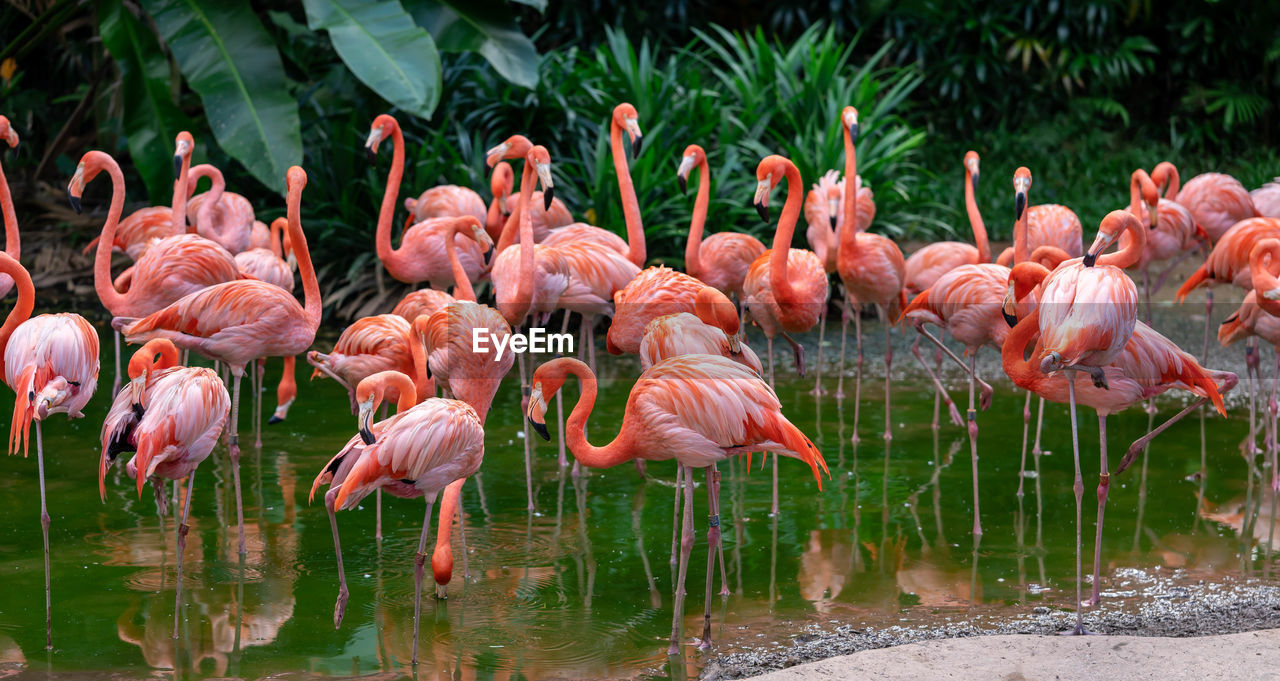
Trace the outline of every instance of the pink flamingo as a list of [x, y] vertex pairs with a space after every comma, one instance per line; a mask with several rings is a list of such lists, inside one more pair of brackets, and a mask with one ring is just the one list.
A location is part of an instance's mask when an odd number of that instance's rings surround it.
[[[805, 200], [804, 214], [807, 225], [806, 237], [812, 249], [824, 263], [824, 268], [828, 275], [837, 273], [838, 234], [843, 225], [844, 216], [842, 211], [844, 186], [838, 170], [829, 170], [812, 188]], [[855, 177], [855, 184], [858, 195], [856, 203], [858, 231], [866, 231], [874, 219], [876, 208], [872, 191], [863, 185], [860, 177]], [[823, 350], [829, 305], [824, 303], [819, 329], [819, 337], [815, 376], [815, 385], [811, 393], [815, 395], [825, 394], [822, 384]], [[850, 301], [845, 291], [842, 300], [842, 319], [846, 322], [853, 312], [852, 306], [861, 309], [856, 301]]]
[[1280, 177], [1276, 177], [1270, 182], [1264, 184], [1260, 187], [1251, 191], [1250, 196], [1256, 211], [1260, 215], [1265, 217], [1280, 218]]
[[[808, 465], [821, 486], [819, 469], [828, 470], [818, 448], [783, 415], [776, 395], [757, 373], [727, 358], [709, 355], [684, 355], [661, 361], [644, 372], [632, 388], [618, 435], [607, 445], [598, 448], [587, 441], [585, 430], [598, 393], [596, 377], [585, 363], [572, 358], [561, 358], [545, 363], [534, 372], [527, 416], [541, 436], [550, 439], [544, 422], [547, 405], [571, 374], [580, 380], [581, 394], [568, 420], [566, 435], [572, 455], [586, 467], [607, 468], [636, 459], [659, 461], [675, 459], [680, 469], [703, 468], [707, 471], [709, 506], [707, 598], [700, 648], [710, 648], [710, 613], [713, 559], [720, 544], [716, 463], [737, 455], [763, 451], [799, 459]], [[684, 476], [685, 512], [678, 577], [674, 591], [673, 626], [669, 654], [678, 654], [683, 613], [684, 584], [693, 543], [692, 470]]]
[[196, 291], [141, 319], [118, 317], [112, 320], [113, 327], [122, 332], [130, 342], [143, 342], [156, 338], [169, 338], [179, 347], [227, 364], [234, 377], [229, 440], [229, 451], [237, 500], [237, 519], [239, 531], [239, 555], [246, 554], [238, 466], [240, 455], [238, 432], [238, 410], [240, 382], [247, 364], [260, 357], [291, 356], [304, 352], [313, 342], [321, 317], [320, 292], [300, 220], [300, 198], [308, 177], [302, 168], [293, 165], [287, 173], [287, 210], [290, 240], [297, 258], [304, 291], [305, 306], [299, 304], [293, 295], [274, 285], [254, 280], [229, 281]]
[[[520, 192], [513, 192], [515, 178], [510, 163], [498, 162], [493, 167], [491, 178], [491, 188], [494, 198], [489, 207], [486, 228], [496, 243], [511, 215], [510, 207], [519, 202]], [[548, 237], [551, 231], [574, 223], [573, 217], [561, 199], [552, 198], [548, 207], [542, 191], [535, 191], [531, 197], [530, 206], [535, 242], [540, 243]]]
[[[903, 287], [905, 264], [900, 248], [892, 240], [877, 234], [846, 230], [841, 233], [837, 257], [838, 273], [846, 291], [854, 300], [875, 305], [885, 328], [885, 439], [891, 439], [890, 408], [890, 376], [892, 361], [892, 347], [890, 341], [891, 320], [896, 317], [895, 310], [905, 306]], [[856, 141], [859, 127], [857, 109], [847, 105], [842, 112], [842, 128], [846, 157], [845, 177], [856, 177]], [[860, 396], [861, 370], [863, 359], [860, 315], [854, 315], [857, 340], [858, 372], [855, 396], [854, 438], [857, 439]], [[856, 213], [857, 193], [846, 193], [844, 199], [845, 224], [853, 224]], [[842, 323], [842, 344], [839, 382], [837, 396], [842, 399], [847, 325]]]
[[[1200, 399], [1133, 443], [1118, 466], [1117, 474], [1126, 469], [1151, 439], [1209, 400], [1225, 415], [1221, 394], [1235, 386], [1236, 376], [1232, 373], [1207, 370], [1169, 340], [1139, 321], [1111, 363], [1100, 368], [1101, 378], [1085, 379], [1081, 375], [1048, 374], [1043, 371], [1046, 358], [1042, 339], [1025, 359], [1027, 348], [1039, 332], [1044, 301], [1026, 316], [1018, 319], [1013, 301], [1022, 299], [1051, 275], [1043, 266], [1029, 262], [1016, 265], [1010, 273], [1009, 295], [1005, 302], [1006, 317], [1013, 327], [1002, 347], [1003, 368], [1015, 384], [1051, 401], [1071, 404], [1073, 453], [1075, 461], [1077, 604], [1077, 623], [1073, 633], [1083, 634], [1081, 538], [1083, 483], [1080, 471], [1078, 436], [1075, 424], [1075, 406], [1077, 402], [1096, 409], [1099, 417], [1101, 467], [1100, 471], [1098, 529], [1096, 540], [1092, 602], [1097, 602], [1100, 586], [1100, 542], [1110, 475], [1106, 457], [1105, 417], [1176, 387], [1199, 395]], [[1114, 240], [1114, 236], [1100, 233], [1094, 247]], [[1106, 216], [1115, 225], [1118, 211]], [[1135, 218], [1128, 216], [1130, 224], [1142, 228]], [[1138, 256], [1134, 248], [1125, 258]]]
[[453, 296], [446, 292], [428, 288], [413, 291], [406, 295], [393, 309], [392, 314], [398, 315], [411, 322], [419, 316], [433, 314], [455, 300]]
[[979, 173], [979, 155], [974, 151], [967, 151], [964, 158], [965, 176], [964, 188], [966, 209], [974, 236], [974, 244], [951, 241], [935, 242], [920, 249], [905, 260], [904, 283], [908, 297], [912, 297], [931, 286], [940, 276], [962, 265], [988, 263], [992, 259], [986, 231], [976, 203], [975, 194]]
[[[242, 277], [256, 279], [273, 284], [289, 292], [294, 291], [294, 275], [289, 263], [283, 256], [286, 249], [281, 244], [281, 235], [287, 227], [287, 218], [279, 217], [274, 220], [269, 230], [269, 238], [266, 246], [255, 246], [234, 256], [235, 263]], [[277, 407], [268, 423], [275, 424], [285, 420], [290, 406], [296, 397], [296, 383], [293, 373], [295, 369], [295, 357], [283, 357], [283, 371], [277, 390]], [[259, 371], [251, 374], [253, 397], [253, 419], [255, 430], [256, 446], [261, 447], [261, 384], [262, 376], [261, 365], [265, 363], [265, 359], [260, 365]]]
[[1176, 171], [1170, 179], [1168, 193], [1191, 212], [1197, 224], [1201, 226], [1215, 244], [1230, 229], [1238, 223], [1253, 217], [1261, 217], [1254, 205], [1250, 194], [1239, 181], [1232, 176], [1220, 173], [1203, 173], [1194, 177], [1179, 189]]
[[[124, 252], [134, 261], [138, 260], [153, 240], [188, 233], [187, 214], [188, 202], [194, 190], [194, 183], [190, 176], [191, 167], [190, 162], [195, 142], [189, 132], [183, 131], [178, 134], [175, 140], [176, 149], [173, 161], [176, 176], [171, 206], [150, 206], [135, 211], [120, 221], [112, 246], [113, 250]], [[100, 236], [90, 241], [82, 252], [86, 254], [94, 250], [100, 240]]]
[[484, 450], [484, 431], [481, 419], [472, 407], [461, 401], [438, 398], [429, 399], [381, 422], [377, 433], [372, 428], [372, 415], [382, 394], [375, 392], [360, 399], [360, 434], [366, 445], [343, 479], [325, 495], [334, 494], [333, 508], [337, 511], [353, 508], [374, 489], [407, 486], [426, 499], [426, 512], [415, 561], [415, 599], [413, 663], [417, 662], [422, 587], [432, 507], [438, 496], [449, 484], [475, 474], [482, 462]]
[[[1131, 266], [1142, 271], [1147, 321], [1151, 321], [1151, 295], [1163, 284], [1164, 274], [1153, 285], [1148, 271], [1152, 263], [1174, 260], [1198, 246], [1197, 233], [1190, 212], [1180, 204], [1160, 197], [1153, 179], [1143, 169], [1137, 169], [1131, 174], [1129, 211], [1145, 223], [1151, 224], [1151, 228], [1147, 235], [1146, 246], [1138, 260]], [[1127, 247], [1130, 238], [1127, 232], [1121, 236], [1120, 245], [1121, 251]]]
[[731, 302], [717, 289], [706, 286], [695, 295], [694, 313], [680, 313], [658, 317], [649, 322], [640, 345], [639, 351], [642, 371], [662, 360], [681, 355], [698, 354], [718, 355], [735, 361], [763, 376], [763, 368], [757, 355], [739, 339], [739, 319]]
[[[122, 450], [137, 452], [127, 466], [128, 473], [135, 478], [139, 497], [145, 481], [150, 480], [159, 500], [163, 497], [161, 478], [176, 481], [187, 477], [187, 491], [180, 524], [176, 528], [177, 581], [173, 638], [179, 637], [179, 615], [182, 596], [182, 565], [196, 468], [210, 454], [227, 422], [231, 402], [225, 386], [215, 371], [207, 368], [177, 367], [178, 350], [168, 339], [155, 339], [140, 348], [129, 363], [131, 385], [118, 394], [103, 425], [99, 477], [100, 493], [105, 503], [105, 473]], [[156, 353], [161, 355], [161, 361], [155, 361]]]
[[[434, 218], [415, 224], [404, 232], [399, 248], [393, 248], [391, 241], [391, 223], [404, 169], [404, 139], [397, 120], [388, 114], [382, 114], [373, 121], [365, 147], [371, 157], [375, 156], [382, 140], [391, 137], [393, 144], [393, 159], [380, 209], [376, 233], [376, 254], [393, 278], [404, 283], [428, 282], [431, 287], [443, 290], [456, 283], [448, 263], [441, 256], [444, 238], [454, 238], [457, 242], [457, 234], [450, 229], [457, 218]], [[478, 281], [486, 272], [483, 255], [478, 245], [464, 240], [455, 244], [471, 281]]]
[[30, 427], [35, 421], [45, 569], [46, 649], [52, 649], [49, 532], [50, 519], [46, 500], [41, 422], [52, 414], [65, 413], [71, 418], [80, 418], [84, 407], [95, 392], [99, 367], [99, 346], [96, 331], [82, 316], [69, 313], [47, 314], [31, 317], [34, 304], [34, 288], [29, 274], [17, 260], [5, 253], [0, 253], [0, 271], [12, 277], [17, 290], [17, 300], [0, 330], [0, 345], [4, 380], [16, 393], [8, 450], [10, 454], [16, 453], [20, 443], [25, 457], [28, 451]]
[[[3, 217], [5, 236], [5, 252], [16, 261], [20, 256], [20, 238], [16, 213], [7, 180], [4, 174], [2, 164], [0, 164], [0, 213]], [[18, 134], [11, 126], [7, 117], [0, 115], [0, 140], [4, 140], [10, 148], [16, 149], [20, 142]], [[0, 275], [0, 298], [7, 297], [14, 286], [13, 279], [7, 275]]]
[[[239, 273], [232, 255], [215, 243], [194, 234], [181, 234], [156, 241], [144, 251], [133, 267], [127, 291], [120, 292], [112, 282], [110, 273], [112, 245], [123, 206], [125, 193], [123, 175], [116, 161], [104, 152], [90, 151], [83, 156], [68, 186], [68, 197], [73, 208], [79, 213], [84, 186], [105, 169], [112, 181], [112, 197], [108, 214], [97, 248], [94, 265], [94, 287], [102, 303], [113, 316], [141, 316], [150, 314], [189, 294], [212, 285], [237, 280]], [[121, 379], [119, 334], [115, 333], [116, 389]]]
[[1078, 216], [1068, 207], [1056, 204], [1042, 204], [1029, 207], [1029, 192], [1032, 182], [1031, 172], [1025, 167], [1019, 167], [1014, 174], [1015, 202], [1014, 246], [1003, 251], [997, 259], [998, 264], [1008, 266], [1027, 261], [1031, 253], [1041, 246], [1050, 246], [1061, 250], [1070, 258], [1082, 257], [1083, 251], [1083, 228]]
[[690, 171], [696, 167], [699, 172], [699, 182], [689, 234], [685, 250], [685, 268], [690, 275], [723, 292], [741, 300], [743, 282], [750, 265], [767, 250], [760, 240], [747, 234], [732, 232], [719, 232], [703, 239], [710, 194], [710, 171], [705, 152], [698, 144], [690, 144], [684, 151], [677, 173], [681, 189], [685, 192]]
[[[194, 215], [193, 226], [198, 234], [217, 243], [234, 255], [250, 249], [255, 219], [254, 209], [248, 200], [240, 194], [225, 191], [225, 181], [221, 172], [209, 165], [212, 188], [208, 191], [191, 197], [187, 207]], [[196, 186], [193, 179], [191, 190]]]
[[413, 223], [421, 222], [435, 217], [452, 217], [475, 216], [483, 225], [487, 217], [487, 209], [483, 200], [478, 193], [469, 188], [451, 184], [432, 187], [424, 191], [417, 199], [407, 198], [403, 201]]

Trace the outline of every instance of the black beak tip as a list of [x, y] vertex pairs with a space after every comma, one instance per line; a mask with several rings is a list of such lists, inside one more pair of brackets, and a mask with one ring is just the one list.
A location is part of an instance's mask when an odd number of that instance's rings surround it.
[[757, 211], [762, 220], [767, 223], [770, 221], [768, 208], [765, 204], [761, 203], [754, 204]]
[[285, 419], [273, 414], [267, 421], [268, 425], [273, 425], [284, 422]]
[[682, 194], [687, 194], [687, 179], [683, 176], [678, 176], [678, 181]]
[[980, 174], [977, 172], [973, 172], [971, 175], [973, 188], [976, 194], [979, 184]]
[[830, 225], [833, 230], [837, 228], [838, 218], [836, 215], [829, 216], [829, 221]]
[[366, 428], [362, 428], [358, 431], [365, 445], [371, 445], [375, 444], [376, 440], [372, 432]]
[[1015, 220], [1021, 220], [1026, 207], [1026, 194], [1022, 192], [1017, 192], [1015, 199]]
[[491, 263], [493, 255], [495, 251], [495, 246], [491, 246], [483, 253], [484, 261], [487, 267]]
[[174, 175], [177, 176], [181, 175], [181, 171], [183, 163], [183, 159], [182, 155], [178, 154], [173, 157], [173, 163]]
[[528, 421], [534, 430], [540, 436], [546, 441], [550, 441], [550, 435], [545, 423], [539, 423], [530, 418]]
[[1085, 267], [1092, 267], [1095, 265], [1097, 257], [1094, 253], [1086, 253], [1083, 258], [1082, 262]]
[[81, 214], [82, 210], [81, 202], [80, 198], [72, 194], [70, 189], [68, 189], [68, 199], [71, 206], [76, 214]]
[[851, 141], [856, 142], [859, 136], [859, 125], [856, 123], [854, 123], [849, 126], [849, 132]]
[[365, 146], [365, 154], [367, 162], [371, 165], [376, 164], [376, 152], [372, 148]]
[[544, 189], [543, 196], [544, 210], [550, 210], [554, 199], [554, 187], [548, 187]]
[[1002, 310], [1002, 314], [1007, 325], [1011, 328], [1016, 326], [1019, 320], [1016, 316]]
[[641, 150], [642, 142], [642, 138], [637, 137], [632, 140], [631, 146], [632, 150], [632, 157], [634, 158], [638, 156]]

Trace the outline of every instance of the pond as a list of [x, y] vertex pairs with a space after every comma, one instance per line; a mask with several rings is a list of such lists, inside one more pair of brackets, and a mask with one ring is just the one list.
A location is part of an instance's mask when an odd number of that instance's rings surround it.
[[[149, 490], [140, 498], [119, 466], [108, 477], [105, 504], [95, 486], [99, 434], [113, 371], [104, 361], [100, 390], [81, 420], [50, 419], [44, 430], [51, 528], [55, 651], [44, 651], [41, 548], [35, 459], [7, 458], [0, 482], [0, 569], [7, 593], [0, 601], [0, 672], [8, 668], [146, 676], [177, 668], [176, 677], [400, 674], [409, 672], [414, 553], [421, 525], [423, 502], [383, 498], [383, 542], [375, 541], [373, 496], [359, 510], [338, 514], [351, 598], [340, 630], [331, 623], [338, 579], [324, 504], [307, 502], [310, 483], [323, 464], [355, 431], [346, 396], [331, 380], [306, 381], [311, 368], [299, 361], [300, 395], [286, 423], [265, 428], [261, 450], [254, 450], [245, 413], [242, 472], [248, 556], [238, 560], [234, 501], [226, 452], [220, 445], [197, 473], [184, 579], [185, 602], [180, 641], [171, 640], [175, 580], [173, 520], [160, 520]], [[932, 431], [933, 400], [924, 380], [895, 380], [892, 442], [880, 438], [884, 412], [876, 358], [871, 357], [861, 412], [861, 443], [852, 444], [852, 401], [808, 395], [812, 382], [779, 367], [777, 388], [787, 416], [819, 445], [832, 471], [820, 490], [805, 465], [781, 460], [782, 512], [769, 516], [771, 473], [734, 463], [722, 466], [722, 512], [729, 597], [713, 602], [717, 652], [787, 639], [811, 622], [926, 623], [961, 612], [1014, 615], [1038, 606], [1069, 608], [1074, 595], [1074, 512], [1069, 424], [1065, 407], [1047, 406], [1043, 458], [1028, 457], [1024, 496], [1018, 497], [1023, 396], [999, 381], [993, 408], [980, 416], [982, 541], [973, 543], [970, 459], [965, 431], [948, 423]], [[456, 572], [445, 601], [424, 594], [421, 675], [431, 678], [678, 678], [695, 676], [707, 656], [688, 644], [680, 659], [665, 655], [671, 627], [673, 464], [650, 462], [646, 480], [629, 464], [575, 478], [557, 465], [555, 443], [537, 442], [533, 466], [537, 513], [527, 513], [519, 391], [514, 375], [503, 385], [488, 419], [485, 466], [464, 490], [470, 579], [462, 577], [461, 545], [455, 532]], [[1260, 492], [1248, 489], [1239, 444], [1247, 432], [1246, 409], [1236, 409], [1231, 419], [1189, 417], [1160, 437], [1146, 459], [1113, 480], [1104, 541], [1105, 574], [1116, 567], [1179, 569], [1207, 577], [1268, 574], [1268, 491], [1260, 521], [1242, 532], [1246, 501], [1258, 502]], [[599, 353], [604, 378], [590, 433], [597, 444], [615, 434], [638, 362]], [[696, 543], [689, 569], [686, 641], [701, 632], [706, 513], [699, 487]], [[1085, 486], [1085, 569], [1091, 562], [1097, 459], [1096, 422], [1090, 410], [1080, 411]], [[1127, 444], [1147, 430], [1149, 416], [1137, 409], [1108, 420], [1113, 468]], [[267, 386], [273, 386], [281, 364], [268, 365]], [[1165, 400], [1161, 419], [1181, 403]], [[7, 388], [0, 410], [12, 410]]]

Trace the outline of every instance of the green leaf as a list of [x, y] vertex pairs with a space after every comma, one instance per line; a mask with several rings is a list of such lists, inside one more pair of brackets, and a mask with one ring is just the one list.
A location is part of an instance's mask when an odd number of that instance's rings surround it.
[[510, 7], [502, 0], [472, 0], [465, 3], [454, 0], [407, 0], [407, 6], [417, 23], [429, 31], [442, 52], [479, 52], [503, 78], [516, 85], [528, 88], [537, 87], [539, 56], [531, 40], [521, 32]]
[[427, 31], [417, 25], [397, 0], [304, 0], [309, 28], [313, 30], [327, 30], [337, 52], [349, 69], [364, 83], [390, 103], [419, 117], [429, 118], [440, 97], [441, 66], [435, 42]]
[[152, 15], [189, 85], [201, 97], [210, 127], [221, 148], [246, 167], [261, 183], [283, 193], [287, 168], [302, 161], [299, 115], [296, 101], [289, 91], [280, 56], [271, 39], [246, 0], [221, 0], [209, 3], [198, 0], [143, 0], [144, 7]]
[[133, 162], [143, 179], [153, 204], [165, 204], [170, 200], [174, 178], [172, 164], [175, 137], [181, 130], [190, 128], [190, 121], [176, 106], [171, 96], [169, 63], [152, 31], [122, 5], [121, 0], [101, 0], [98, 5], [99, 31], [103, 42], [121, 71], [122, 126]]

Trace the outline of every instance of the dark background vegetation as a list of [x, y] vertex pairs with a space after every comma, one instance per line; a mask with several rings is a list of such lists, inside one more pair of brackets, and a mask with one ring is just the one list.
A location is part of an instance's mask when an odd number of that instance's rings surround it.
[[[842, 161], [837, 115], [844, 104], [859, 106], [865, 134], [859, 144], [859, 170], [875, 192], [879, 210], [875, 229], [908, 241], [970, 237], [963, 215], [961, 157], [971, 147], [982, 155], [981, 205], [994, 239], [1008, 238], [1012, 214], [1011, 171], [1026, 164], [1036, 176], [1032, 202], [1061, 202], [1074, 207], [1088, 227], [1126, 201], [1128, 172], [1172, 159], [1188, 177], [1211, 170], [1233, 173], [1251, 188], [1280, 173], [1276, 102], [1280, 87], [1280, 2], [1098, 0], [1094, 2], [979, 0], [732, 2], [685, 0], [623, 4], [594, 0], [551, 1], [545, 8], [485, 0], [475, 7], [531, 36], [539, 54], [536, 87], [515, 86], [475, 52], [441, 50], [440, 100], [429, 120], [392, 107], [345, 69], [326, 32], [308, 30], [301, 4], [257, 1], [250, 6], [279, 49], [289, 93], [298, 103], [304, 166], [312, 178], [304, 200], [304, 221], [331, 305], [346, 317], [389, 295], [373, 253], [373, 231], [390, 153], [367, 165], [361, 146], [374, 116], [390, 109], [406, 129], [408, 166], [402, 196], [442, 183], [466, 184], [488, 196], [482, 151], [518, 131], [549, 147], [556, 163], [557, 189], [578, 217], [622, 232], [622, 218], [607, 143], [607, 115], [615, 103], [630, 100], [639, 110], [646, 143], [632, 165], [653, 259], [679, 266], [692, 198], [680, 195], [674, 173], [682, 149], [695, 141], [708, 149], [714, 180], [709, 228], [770, 233], [749, 208], [756, 161], [777, 152], [795, 160], [807, 184]], [[0, 84], [0, 108], [23, 135], [23, 147], [3, 158], [26, 231], [39, 226], [70, 247], [86, 242], [100, 226], [108, 187], [95, 185], [97, 214], [78, 221], [59, 205], [62, 189], [83, 150], [101, 147], [125, 165], [131, 206], [169, 202], [168, 190], [148, 196], [121, 113], [133, 76], [105, 50], [99, 26], [105, 2], [7, 0], [0, 8], [0, 53], [16, 56], [16, 73]], [[224, 168], [230, 188], [251, 197], [263, 220], [282, 213], [282, 200], [213, 141], [202, 101], [170, 64], [172, 102], [201, 142], [198, 156]], [[124, 1], [123, 7], [153, 29], [145, 9]], [[14, 41], [35, 22], [39, 40]]]

